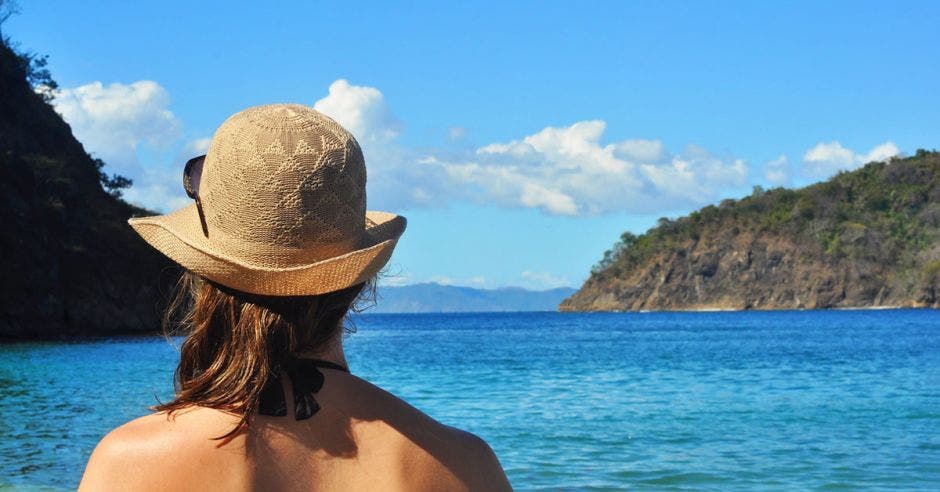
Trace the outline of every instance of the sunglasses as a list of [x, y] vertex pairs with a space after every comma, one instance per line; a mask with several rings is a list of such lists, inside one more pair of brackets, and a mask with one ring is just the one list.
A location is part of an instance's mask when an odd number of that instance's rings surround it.
[[188, 197], [195, 200], [200, 219], [201, 225], [205, 236], [208, 237], [208, 230], [204, 215], [200, 198], [198, 193], [206, 154], [188, 160], [185, 165], [183, 173], [183, 185]]

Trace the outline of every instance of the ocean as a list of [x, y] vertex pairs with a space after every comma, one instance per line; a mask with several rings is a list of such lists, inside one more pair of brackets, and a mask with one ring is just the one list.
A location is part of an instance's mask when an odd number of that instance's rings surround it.
[[[474, 432], [491, 443], [516, 490], [593, 490], [642, 489], [698, 490], [837, 489], [940, 489], [940, 312], [930, 310], [830, 311], [678, 313], [536, 313], [359, 315], [355, 320], [357, 332], [347, 337], [347, 357], [353, 372], [393, 392], [441, 422]], [[0, 489], [74, 489], [95, 443], [110, 429], [145, 412], [147, 406], [170, 396], [177, 349], [163, 338], [117, 338], [113, 339], [0, 345]]]

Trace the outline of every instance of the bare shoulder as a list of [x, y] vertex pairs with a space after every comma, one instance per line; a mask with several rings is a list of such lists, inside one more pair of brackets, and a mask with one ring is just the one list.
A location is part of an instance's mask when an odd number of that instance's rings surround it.
[[383, 401], [378, 407], [390, 410], [383, 420], [388, 428], [398, 436], [399, 455], [407, 457], [402, 471], [411, 483], [410, 490], [512, 490], [505, 474], [494, 452], [487, 442], [472, 433], [442, 424], [410, 404], [378, 387], [372, 386], [373, 397]]
[[[97, 445], [89, 460], [79, 490], [164, 490], [173, 485], [173, 478], [189, 464], [201, 448], [207, 448], [214, 445], [210, 439], [193, 439], [194, 435], [203, 434], [222, 427], [211, 425], [210, 420], [219, 420], [200, 410], [178, 412], [171, 416], [163, 412], [146, 415], [124, 424], [108, 433]], [[178, 473], [166, 473], [175, 469]]]
[[486, 441], [474, 434], [452, 427], [445, 426], [451, 435], [451, 444], [452, 450], [449, 467], [464, 486], [469, 490], [484, 490], [488, 491], [511, 490], [510, 485], [503, 469], [495, 453]]
[[160, 448], [154, 440], [162, 434], [161, 429], [166, 426], [167, 416], [163, 414], [151, 414], [126, 423], [108, 433], [97, 445], [88, 462], [79, 490], [111, 490], [139, 488], [141, 475], [147, 472], [140, 464], [151, 462], [154, 457], [159, 455], [158, 450]]

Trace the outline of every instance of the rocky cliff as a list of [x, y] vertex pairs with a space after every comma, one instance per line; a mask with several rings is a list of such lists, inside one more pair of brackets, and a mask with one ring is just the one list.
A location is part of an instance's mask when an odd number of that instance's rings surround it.
[[940, 308], [940, 153], [920, 150], [912, 157], [870, 164], [851, 172], [843, 172], [827, 181], [796, 190], [778, 188], [768, 191], [756, 188], [751, 196], [706, 207], [678, 220], [661, 219], [659, 225], [639, 237], [626, 232], [596, 267], [580, 290], [560, 304], [560, 311], [604, 310], [795, 309], [899, 306]]
[[164, 297], [160, 292], [172, 278], [174, 271], [168, 261], [148, 247], [125, 223], [129, 216], [147, 213], [124, 202], [103, 190], [98, 166], [73, 136], [69, 127], [27, 82], [28, 63], [4, 43], [0, 43], [0, 225], [0, 260], [0, 339], [41, 338], [157, 331]]

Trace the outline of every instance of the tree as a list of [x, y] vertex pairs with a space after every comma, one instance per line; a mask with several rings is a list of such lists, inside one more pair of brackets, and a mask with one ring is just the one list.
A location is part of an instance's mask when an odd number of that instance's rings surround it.
[[619, 239], [610, 250], [605, 251], [601, 260], [591, 268], [591, 273], [595, 275], [609, 268], [617, 262], [622, 254], [633, 246], [640, 237], [628, 231], [623, 233]]
[[2, 25], [12, 16], [20, 13], [20, 9], [17, 0], [0, 0], [0, 39], [2, 39], [5, 44], [8, 44], [2, 34]]
[[115, 174], [108, 176], [103, 170], [105, 163], [99, 158], [94, 158], [93, 161], [97, 170], [100, 182], [104, 190], [110, 195], [115, 198], [120, 198], [123, 194], [122, 190], [132, 186], [133, 182], [132, 180], [121, 175]]
[[26, 75], [27, 81], [42, 98], [47, 103], [54, 99], [55, 92], [58, 88], [57, 82], [52, 79], [50, 71], [47, 67], [48, 61], [48, 55], [27, 54], [20, 55], [27, 60]]
[[2, 25], [11, 17], [21, 12], [17, 0], [0, 0], [0, 42], [11, 50], [17, 56], [20, 70], [24, 75], [26, 80], [37, 93], [48, 103], [53, 99], [58, 86], [57, 82], [53, 79], [48, 68], [48, 55], [41, 55], [31, 52], [20, 52], [9, 39], [2, 34]]

